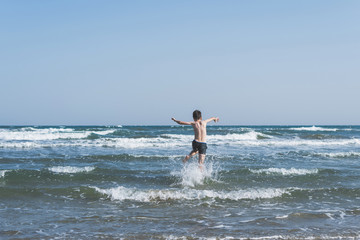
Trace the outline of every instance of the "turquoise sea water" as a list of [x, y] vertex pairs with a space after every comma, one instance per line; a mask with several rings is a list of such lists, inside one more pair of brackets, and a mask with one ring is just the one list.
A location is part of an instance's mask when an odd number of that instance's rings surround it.
[[196, 157], [183, 166], [181, 159], [191, 151], [192, 127], [181, 126], [0, 126], [0, 239], [248, 239], [360, 239], [360, 126], [225, 126], [213, 125], [208, 127], [208, 148], [204, 172], [199, 170]]

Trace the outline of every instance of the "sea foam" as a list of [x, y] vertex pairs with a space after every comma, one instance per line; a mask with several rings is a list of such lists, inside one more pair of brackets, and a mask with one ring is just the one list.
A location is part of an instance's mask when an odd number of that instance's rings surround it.
[[[271, 136], [261, 133], [254, 131], [247, 131], [249, 132], [241, 133], [234, 133], [223, 135], [218, 134], [214, 135], [209, 135], [208, 134], [207, 139], [209, 143], [214, 143], [228, 141], [237, 141], [252, 140], [256, 140], [268, 138], [272, 138]], [[161, 136], [166, 138], [179, 140], [188, 142], [193, 140], [194, 139], [193, 135], [170, 134], [169, 134], [162, 134]]]
[[[175, 134], [162, 134], [155, 137], [108, 137], [107, 135], [115, 131], [115, 129], [111, 129], [100, 131], [77, 131], [71, 128], [50, 128], [46, 129], [26, 128], [18, 129], [0, 129], [0, 148], [42, 148], [71, 147], [92, 147], [128, 149], [170, 148], [189, 147], [193, 139], [193, 135]], [[297, 137], [289, 138], [284, 138], [272, 136], [252, 130], [241, 133], [231, 133], [224, 135], [218, 134], [208, 135], [207, 142], [210, 145], [249, 146], [266, 146], [293, 147], [302, 146], [329, 147], [351, 145], [360, 145], [360, 141], [358, 138], [344, 139], [301, 139]], [[101, 137], [97, 138], [88, 139], [92, 134], [101, 135]]]
[[208, 138], [211, 141], [215, 141], [217, 142], [222, 141], [220, 142], [227, 141], [235, 141], [254, 140], [265, 139], [272, 138], [271, 136], [261, 133], [255, 131], [252, 131], [248, 132], [239, 134], [237, 133], [222, 135], [209, 135]]
[[71, 128], [48, 128], [40, 129], [29, 127], [24, 128], [10, 130], [6, 129], [0, 129], [0, 140], [12, 141], [15, 140], [23, 140], [30, 141], [28, 140], [37, 141], [47, 140], [66, 139], [79, 139], [86, 138], [92, 134], [105, 135], [112, 133], [117, 130], [92, 131], [76, 131]]
[[96, 168], [92, 166], [81, 167], [67, 166], [55, 166], [57, 167], [52, 167], [47, 169], [55, 173], [69, 173], [73, 174], [74, 173], [89, 172], [94, 170]]
[[133, 188], [127, 188], [122, 186], [118, 186], [113, 188], [103, 189], [96, 187], [92, 187], [98, 192], [105, 195], [114, 201], [122, 201], [129, 200], [141, 202], [159, 201], [174, 200], [193, 200], [210, 199], [233, 200], [252, 199], [250, 200], [260, 199], [264, 199], [280, 197], [284, 194], [292, 194], [290, 189], [273, 188], [251, 189], [238, 190], [234, 191], [230, 191], [200, 190], [186, 188], [184, 189], [171, 189], [157, 190], [153, 189], [145, 190]]
[[[46, 142], [31, 141], [17, 142], [8, 141], [0, 142], [0, 148], [34, 148], [57, 147], [103, 147], [127, 149], [170, 148], [185, 147], [191, 146], [191, 139], [186, 141], [179, 139], [166, 139], [157, 137], [159, 138], [104, 138], [91, 140], [83, 139], [74, 139], [66, 141]], [[209, 137], [208, 144], [241, 146], [268, 146], [291, 147], [303, 146], [320, 147], [328, 147], [352, 145], [360, 145], [360, 139], [355, 139], [319, 140], [287, 139], [275, 139], [277, 138], [257, 140], [259, 139], [250, 139], [246, 140], [235, 136], [226, 136], [220, 137], [221, 135], [214, 138]]]
[[[104, 147], [128, 149], [135, 149], [139, 148], [143, 149], [150, 148], [167, 148], [186, 147], [191, 146], [191, 142], [172, 139], [168, 140], [161, 138], [119, 138], [115, 139], [105, 138], [100, 139], [90, 140], [80, 139], [58, 142], [38, 142], [34, 141], [28, 142], [4, 142], [0, 143], [0, 148], [34, 148], [57, 147]], [[358, 139], [325, 140], [312, 140], [290, 139], [286, 140], [282, 139], [247, 140], [234, 139], [230, 140], [225, 137], [221, 138], [219, 137], [216, 141], [212, 140], [208, 140], [208, 144], [242, 146], [273, 146], [286, 147], [309, 146], [326, 147], [353, 145], [360, 145], [360, 140]]]
[[265, 174], [271, 174], [288, 175], [303, 175], [312, 174], [316, 174], [318, 173], [318, 169], [300, 169], [292, 168], [288, 169], [282, 168], [269, 168], [265, 169], [249, 170], [253, 173], [260, 174], [264, 173]]
[[318, 155], [326, 157], [335, 158], [339, 158], [356, 157], [360, 157], [360, 152], [337, 152], [333, 153], [319, 153], [314, 155]]

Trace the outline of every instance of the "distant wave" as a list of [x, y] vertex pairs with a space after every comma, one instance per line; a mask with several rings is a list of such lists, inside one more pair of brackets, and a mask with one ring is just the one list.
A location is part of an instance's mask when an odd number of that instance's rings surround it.
[[[168, 148], [186, 147], [190, 146], [193, 139], [193, 134], [149, 134], [145, 133], [141, 135], [137, 133], [119, 132], [119, 128], [87, 128], [83, 130], [79, 128], [45, 128], [26, 127], [12, 129], [4, 128], [0, 129], [0, 148], [36, 148], [71, 147], [95, 147], [131, 149]], [[352, 145], [360, 145], [360, 140], [357, 138], [342, 137], [337, 134], [325, 133], [324, 132], [311, 135], [297, 136], [296, 132], [292, 138], [285, 136], [273, 136], [257, 131], [245, 128], [243, 133], [230, 133], [222, 135], [217, 132], [217, 134], [209, 134], [207, 139], [208, 145], [259, 146], [278, 146], [283, 147], [312, 146], [327, 146], [325, 147]], [[289, 128], [298, 131], [334, 131], [338, 130], [334, 128], [314, 127], [303, 127]]]
[[[33, 141], [28, 141], [14, 142], [12, 141], [0, 142], [0, 148], [39, 148], [46, 147], [44, 148], [59, 147], [104, 147], [128, 149], [145, 148], [171, 148], [191, 146], [191, 142], [194, 137], [183, 135], [178, 135], [178, 138], [166, 139], [162, 137], [150, 138], [109, 138], [87, 139], [76, 139], [64, 141], [43, 142]], [[216, 135], [208, 137], [208, 144], [242, 146], [282, 146], [286, 147], [309, 146], [313, 147], [316, 146], [325, 146], [330, 147], [335, 146], [360, 145], [360, 140], [355, 138], [349, 139], [302, 139], [298, 138], [286, 139], [275, 138], [267, 139], [257, 139], [258, 137], [241, 136], [241, 134], [233, 134], [229, 135]]]
[[48, 170], [57, 173], [74, 173], [89, 172], [94, 170], [96, 168], [92, 166], [81, 167], [65, 166], [57, 166], [55, 167], [48, 168]]
[[251, 131], [246, 133], [240, 134], [236, 134], [218, 135], [210, 135], [209, 138], [208, 136], [209, 140], [218, 141], [236, 141], [253, 140], [257, 140], [273, 138], [271, 136], [254, 131]]
[[[229, 141], [235, 141], [254, 140], [267, 139], [272, 138], [271, 136], [254, 131], [248, 131], [250, 132], [242, 133], [234, 133], [223, 135], [215, 134], [217, 135], [209, 135], [207, 136], [208, 140], [208, 142]], [[194, 137], [191, 135], [170, 134], [169, 134], [165, 134], [161, 135], [161, 136], [172, 139], [176, 139], [186, 141], [192, 141]]]
[[360, 152], [337, 152], [333, 153], [319, 153], [315, 154], [315, 155], [327, 157], [334, 158], [338, 158], [355, 157], [360, 157]]
[[288, 169], [282, 168], [269, 168], [265, 169], [249, 170], [253, 173], [262, 174], [262, 173], [267, 174], [272, 174], [289, 175], [303, 175], [312, 174], [316, 174], [318, 173], [318, 169], [300, 169], [292, 168]]
[[68, 139], [81, 139], [89, 137], [91, 134], [106, 135], [115, 132], [116, 130], [91, 131], [76, 131], [71, 128], [49, 128], [39, 129], [31, 127], [25, 127], [27, 128], [14, 129], [8, 130], [10, 129], [0, 129], [0, 140], [12, 141], [15, 140], [29, 140], [36, 141], [45, 140]]
[[330, 146], [328, 147], [335, 146], [354, 145], [358, 145], [360, 144], [360, 140], [358, 139], [340, 139], [332, 140], [334, 139], [328, 140], [330, 139], [322, 140], [305, 140], [293, 138], [294, 139], [280, 139], [265, 141], [254, 141], [238, 142], [238, 144], [258, 146], [285, 146], [289, 147], [304, 146]]
[[329, 128], [319, 127], [314, 126], [310, 127], [303, 127], [289, 128], [289, 130], [300, 131], [336, 131], [339, 129], [333, 128]]
[[211, 199], [234, 200], [249, 199], [253, 200], [258, 199], [263, 199], [280, 197], [284, 194], [290, 194], [291, 190], [287, 189], [274, 188], [254, 189], [243, 190], [224, 192], [226, 191], [204, 190], [189, 189], [185, 189], [149, 190], [145, 190], [133, 188], [127, 188], [122, 186], [118, 186], [113, 188], [103, 189], [97, 187], [93, 187], [96, 191], [107, 196], [112, 200], [123, 201], [127, 200], [131, 200], [141, 202], [159, 201], [176, 200], [199, 200], [208, 198]]

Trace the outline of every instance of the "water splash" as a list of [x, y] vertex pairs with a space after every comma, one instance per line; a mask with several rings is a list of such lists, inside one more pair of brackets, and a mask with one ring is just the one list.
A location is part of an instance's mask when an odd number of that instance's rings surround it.
[[205, 163], [201, 168], [197, 162], [192, 162], [184, 165], [182, 169], [179, 171], [175, 171], [171, 172], [171, 174], [179, 179], [179, 182], [182, 186], [187, 187], [194, 187], [196, 186], [205, 184], [207, 180], [218, 181], [218, 175], [219, 167], [214, 166], [213, 162], [209, 162]]

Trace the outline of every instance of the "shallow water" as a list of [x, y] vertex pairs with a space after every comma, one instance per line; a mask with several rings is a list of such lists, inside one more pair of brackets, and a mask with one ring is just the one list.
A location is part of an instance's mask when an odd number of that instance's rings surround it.
[[181, 159], [190, 152], [193, 135], [191, 127], [173, 126], [30, 126], [0, 127], [0, 239], [92, 239], [96, 238], [115, 239], [328, 239], [360, 239], [360, 126], [208, 126], [208, 148], [204, 171], [199, 170], [196, 157], [183, 166]]

